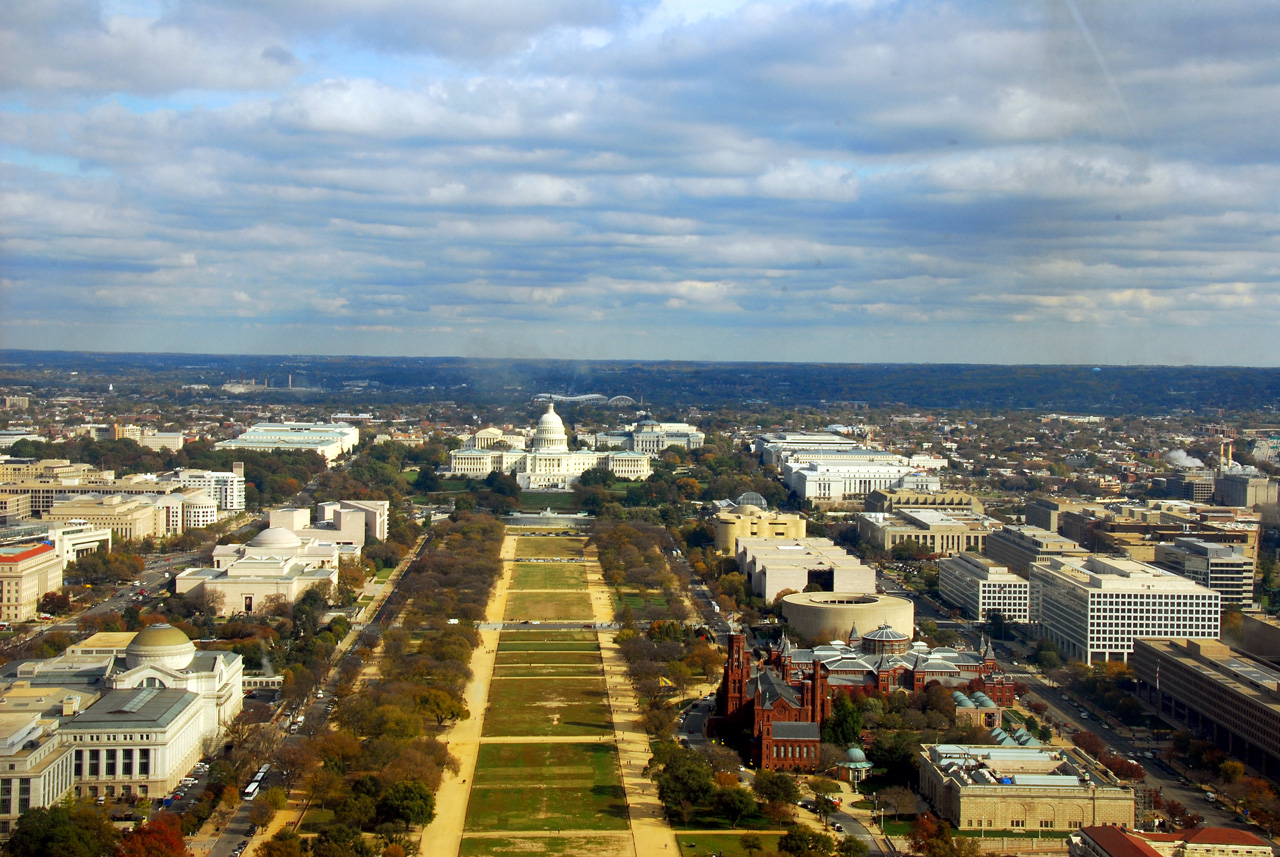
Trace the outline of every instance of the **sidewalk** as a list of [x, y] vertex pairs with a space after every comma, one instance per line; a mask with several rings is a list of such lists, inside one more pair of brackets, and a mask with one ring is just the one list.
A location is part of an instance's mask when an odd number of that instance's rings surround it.
[[[626, 663], [614, 641], [615, 631], [599, 631], [598, 636], [613, 722], [624, 789], [627, 797], [635, 853], [640, 857], [660, 853], [679, 854], [676, 834], [668, 824], [655, 786], [643, 772], [650, 759], [649, 736], [640, 724], [641, 712], [627, 669]], [[604, 582], [595, 556], [588, 556], [587, 581], [596, 623], [609, 623], [613, 621], [613, 608], [610, 590]]]
[[[439, 737], [459, 762], [458, 775], [446, 775], [436, 795], [436, 817], [423, 831], [420, 840], [420, 853], [424, 855], [457, 855], [461, 846], [470, 794], [475, 772], [500, 633], [496, 631], [479, 631], [481, 643], [474, 651], [470, 664], [473, 677], [464, 694], [464, 700], [471, 715], [469, 719], [456, 723]], [[516, 536], [508, 534], [504, 539], [500, 555], [503, 560], [503, 570], [487, 606], [485, 621], [502, 623], [514, 568]]]

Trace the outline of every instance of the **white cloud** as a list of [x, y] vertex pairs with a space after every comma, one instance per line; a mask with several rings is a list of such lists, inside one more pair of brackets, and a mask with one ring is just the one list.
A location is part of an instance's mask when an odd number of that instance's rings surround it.
[[[245, 321], [255, 315], [271, 350], [350, 346], [362, 325], [408, 347], [449, 351], [568, 341], [531, 334], [531, 325], [582, 323], [599, 336], [573, 353], [625, 356], [641, 342], [749, 358], [762, 350], [857, 360], [883, 330], [912, 325], [917, 357], [955, 355], [946, 338], [969, 336], [978, 351], [1004, 359], [1041, 341], [1102, 343], [1148, 360], [1185, 348], [1165, 328], [1196, 324], [1216, 359], [1231, 360], [1242, 328], [1280, 360], [1271, 330], [1280, 317], [1275, 103], [1280, 20], [1243, 7], [1208, 14], [1195, 3], [1086, 6], [1086, 21], [1113, 78], [1109, 82], [1071, 19], [1050, 7], [994, 8], [932, 4], [781, 2], [616, 3], [594, 0], [479, 5], [449, 0], [112, 3], [54, 1], [16, 6], [0, 23], [0, 85], [9, 93], [0, 118], [0, 258], [4, 259], [0, 338], [46, 344], [56, 328], [17, 325], [56, 303], [72, 329], [101, 328], [90, 341], [128, 344], [148, 321], [172, 349], [245, 341]], [[817, 355], [806, 333], [818, 322], [859, 333], [821, 338], [834, 353]], [[1002, 321], [1027, 332], [1005, 341], [975, 332]]]

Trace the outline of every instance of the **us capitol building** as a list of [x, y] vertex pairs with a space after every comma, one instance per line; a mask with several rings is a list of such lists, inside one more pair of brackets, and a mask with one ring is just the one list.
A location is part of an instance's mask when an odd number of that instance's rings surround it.
[[514, 448], [527, 440], [523, 435], [504, 433], [497, 429], [484, 429], [466, 440], [463, 447], [450, 453], [449, 471], [454, 476], [482, 478], [495, 471], [513, 475], [522, 489], [549, 490], [568, 490], [585, 472], [594, 468], [606, 468], [618, 478], [643, 480], [652, 474], [652, 457], [644, 453], [625, 451], [569, 450], [566, 427], [551, 403], [540, 419], [526, 448]]

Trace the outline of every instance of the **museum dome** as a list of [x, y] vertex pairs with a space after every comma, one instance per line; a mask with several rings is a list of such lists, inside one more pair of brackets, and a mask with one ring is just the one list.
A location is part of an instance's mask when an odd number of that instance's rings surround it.
[[248, 543], [249, 547], [280, 549], [291, 549], [301, 547], [301, 540], [295, 533], [287, 529], [279, 527], [269, 527], [261, 532]]
[[864, 763], [868, 761], [864, 751], [856, 747], [852, 747], [846, 751], [846, 761], [853, 763]]
[[150, 665], [160, 666], [175, 670], [182, 670], [191, 664], [196, 652], [195, 644], [182, 631], [167, 624], [162, 623], [149, 626], [136, 634], [125, 650], [126, 665], [129, 669]]
[[567, 433], [563, 422], [559, 415], [555, 413], [554, 405], [549, 403], [546, 412], [539, 420], [532, 441], [532, 448], [536, 451], [551, 452], [568, 450]]

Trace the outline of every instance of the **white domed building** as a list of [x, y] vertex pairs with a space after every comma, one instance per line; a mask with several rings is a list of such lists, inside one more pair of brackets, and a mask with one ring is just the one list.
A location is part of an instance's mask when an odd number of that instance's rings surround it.
[[309, 588], [328, 583], [336, 586], [342, 549], [339, 544], [310, 537], [301, 537], [292, 530], [281, 527], [268, 527], [244, 545], [221, 545], [214, 549], [212, 568], [190, 568], [179, 574], [174, 582], [177, 594], [186, 595], [203, 591], [222, 596], [216, 612], [221, 616], [254, 612], [275, 595], [292, 604]]
[[[568, 490], [586, 471], [599, 467], [607, 468], [618, 478], [642, 480], [652, 474], [652, 456], [642, 453], [619, 451], [570, 450], [567, 431], [561, 418], [554, 410], [554, 404], [549, 403], [546, 411], [540, 418], [526, 449], [494, 449], [480, 446], [478, 440], [450, 453], [450, 473], [479, 479], [495, 471], [514, 475], [521, 488], [537, 490]], [[494, 431], [486, 429], [472, 437], [478, 439], [484, 433]]]

